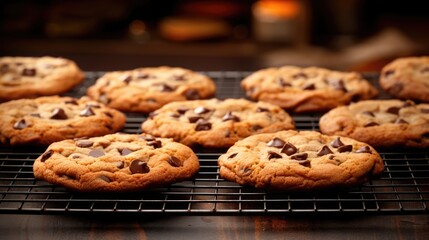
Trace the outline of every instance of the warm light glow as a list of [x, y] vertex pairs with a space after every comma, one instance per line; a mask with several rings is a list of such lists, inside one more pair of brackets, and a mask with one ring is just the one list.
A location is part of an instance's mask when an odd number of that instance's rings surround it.
[[297, 1], [289, 0], [282, 0], [284, 1], [276, 0], [262, 0], [264, 1], [259, 1], [254, 4], [253, 9], [255, 15], [261, 18], [285, 19], [293, 18], [297, 16], [300, 10], [300, 6]]

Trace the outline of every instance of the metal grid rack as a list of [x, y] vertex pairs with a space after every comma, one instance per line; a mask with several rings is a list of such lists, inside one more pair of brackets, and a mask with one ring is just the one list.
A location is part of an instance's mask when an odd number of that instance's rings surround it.
[[[251, 214], [354, 213], [417, 214], [427, 214], [429, 202], [429, 154], [427, 150], [398, 149], [380, 152], [385, 164], [385, 171], [382, 176], [358, 187], [344, 191], [333, 191], [294, 193], [269, 193], [249, 187], [244, 187], [220, 178], [216, 160], [222, 152], [197, 152], [201, 165], [199, 173], [191, 180], [173, 184], [167, 187], [154, 189], [133, 193], [115, 194], [77, 193], [34, 179], [32, 168], [33, 162], [45, 149], [35, 147], [15, 148], [0, 147], [0, 213], [43, 214], [102, 213], [189, 214]], [[217, 98], [244, 97], [244, 93], [240, 88], [240, 81], [249, 72], [203, 72], [215, 80], [218, 87]], [[301, 114], [293, 116], [298, 130], [318, 130], [319, 114]], [[139, 133], [141, 123], [145, 120], [145, 116], [140, 114], [129, 114], [124, 132], [131, 133]], [[83, 96], [87, 87], [103, 72], [87, 72], [87, 81], [66, 95]], [[368, 74], [366, 78], [376, 84], [377, 74]], [[389, 97], [383, 94], [381, 98]]]

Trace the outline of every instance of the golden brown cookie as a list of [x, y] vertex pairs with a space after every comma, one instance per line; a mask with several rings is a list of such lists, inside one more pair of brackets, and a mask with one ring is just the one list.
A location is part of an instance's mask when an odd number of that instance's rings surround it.
[[248, 185], [267, 190], [298, 191], [304, 191], [331, 188], [345, 188], [354, 186], [364, 183], [372, 177], [380, 175], [384, 169], [383, 161], [377, 152], [370, 145], [345, 137], [329, 136], [313, 131], [300, 131], [289, 130], [272, 133], [254, 135], [239, 141], [235, 144], [224, 154], [219, 157], [220, 175], [226, 179], [244, 185]]
[[357, 72], [341, 72], [315, 67], [302, 68], [293, 66], [285, 66], [277, 68], [269, 68], [260, 70], [246, 77], [241, 83], [242, 88], [246, 91], [247, 96], [252, 99], [269, 102], [277, 105], [287, 110], [298, 112], [321, 112], [326, 111], [338, 106], [348, 104], [353, 101], [373, 98], [379, 92]]
[[426, 57], [410, 57], [397, 59], [383, 67], [380, 76], [380, 85], [385, 91], [394, 96], [401, 99], [410, 99], [423, 102], [429, 102], [429, 57], [425, 56]]
[[369, 144], [375, 147], [429, 147], [429, 104], [416, 104], [411, 101], [389, 100], [370, 100], [363, 101], [346, 106], [339, 107], [332, 110], [321, 117], [319, 124], [322, 132], [329, 135], [337, 135], [350, 137]]
[[119, 71], [107, 73], [96, 81], [96, 83], [88, 89], [87, 95], [94, 99], [103, 103], [110, 107], [123, 111], [130, 112], [141, 112], [146, 113], [151, 112], [170, 102], [186, 100], [203, 99], [211, 97], [215, 94], [216, 87], [213, 81], [206, 76], [186, 69], [175, 67], [167, 67], [146, 68], [140, 68], [128, 71]]
[[125, 124], [126, 119], [125, 115], [115, 109], [109, 108], [98, 102], [91, 100], [86, 97], [79, 99], [68, 97], [51, 96], [32, 99], [26, 99], [14, 100], [0, 104], [0, 143], [7, 145], [48, 145], [56, 141], [75, 138], [98, 136], [116, 132], [122, 129]]
[[105, 136], [86, 139], [65, 140], [51, 144], [43, 154], [35, 160], [33, 167], [35, 177], [71, 190], [86, 192], [119, 192], [143, 190], [152, 187], [166, 185], [191, 178], [199, 169], [198, 158], [191, 149], [184, 145], [175, 142], [170, 139], [156, 138], [149, 135], [115, 134], [105, 135]]
[[255, 103], [244, 99], [226, 99], [224, 100], [214, 99], [208, 100], [199, 100], [175, 102], [166, 105], [151, 114], [149, 118], [141, 125], [144, 132], [149, 133], [155, 136], [172, 138], [179, 142], [192, 147], [198, 145], [211, 148], [224, 148], [229, 147], [239, 140], [248, 136], [259, 133], [275, 132], [281, 130], [294, 129], [294, 124], [292, 118], [283, 110], [279, 107], [268, 103], [260, 102]]
[[42, 96], [54, 95], [64, 93], [80, 83], [85, 78], [83, 73], [74, 62], [68, 59], [51, 57], [0, 57], [0, 101], [5, 101], [23, 98], [30, 98]]

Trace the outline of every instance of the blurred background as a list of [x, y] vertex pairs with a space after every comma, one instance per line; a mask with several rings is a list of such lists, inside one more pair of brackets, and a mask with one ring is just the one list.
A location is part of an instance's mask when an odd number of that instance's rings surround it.
[[18, 56], [60, 56], [73, 59], [85, 70], [124, 70], [138, 67], [166, 65], [186, 67], [195, 70], [255, 70], [265, 67], [287, 65], [309, 66], [313, 65], [342, 70], [377, 71], [386, 63], [397, 57], [429, 54], [429, 16], [426, 1], [416, 0], [399, 1], [393, 0], [260, 0], [174, 0], [167, 1], [151, 0], [71, 0], [55, 1], [8, 0], [0, 2], [0, 54]]

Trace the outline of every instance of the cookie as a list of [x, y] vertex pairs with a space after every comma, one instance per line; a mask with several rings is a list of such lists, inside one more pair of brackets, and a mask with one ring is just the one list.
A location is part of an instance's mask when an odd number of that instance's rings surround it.
[[367, 181], [372, 177], [380, 175], [384, 169], [384, 164], [379, 154], [369, 145], [349, 138], [324, 135], [315, 131], [300, 131], [289, 130], [275, 133], [260, 134], [249, 137], [239, 141], [235, 144], [224, 154], [219, 157], [218, 162], [220, 169], [220, 177], [244, 185], [249, 185], [260, 189], [290, 191], [305, 191], [332, 188], [346, 188], [356, 186]]
[[102, 104], [85, 97], [80, 99], [69, 97], [49, 96], [32, 99], [26, 99], [14, 100], [0, 104], [0, 143], [7, 145], [48, 145], [56, 141], [75, 138], [97, 136], [103, 135], [116, 132], [122, 129], [127, 118], [120, 111], [106, 107]]
[[378, 94], [377, 90], [359, 74], [355, 72], [341, 72], [315, 67], [302, 68], [293, 66], [285, 66], [277, 68], [269, 68], [260, 70], [250, 75], [241, 81], [241, 85], [249, 98], [269, 102], [275, 104], [287, 110], [298, 112], [321, 112], [326, 111], [338, 106], [348, 104], [353, 101], [355, 101], [372, 98]]
[[350, 137], [369, 144], [375, 147], [429, 147], [429, 104], [416, 104], [411, 101], [389, 100], [368, 100], [352, 104], [349, 106], [344, 106], [333, 109], [321, 117], [319, 123], [321, 132], [330, 135], [337, 135]]
[[54, 95], [64, 93], [68, 91], [81, 82], [84, 78], [84, 74], [73, 61], [62, 58], [49, 57], [0, 57], [0, 101], [5, 101], [23, 98], [30, 98], [42, 96]]
[[394, 97], [406, 100], [406, 99], [410, 99], [423, 102], [429, 102], [429, 56], [423, 57], [415, 57], [401, 58], [397, 59], [383, 67], [380, 76], [380, 85], [383, 89]]
[[130, 112], [141, 112], [146, 113], [151, 112], [170, 102], [186, 100], [191, 100], [209, 98], [215, 94], [216, 88], [213, 81], [204, 75], [186, 69], [175, 67], [167, 67], [146, 68], [140, 68], [129, 71], [123, 71], [109, 72], [97, 80], [96, 83], [87, 90], [87, 95], [94, 99], [103, 103], [110, 107], [123, 111]]
[[294, 129], [294, 124], [289, 114], [277, 106], [268, 103], [260, 102], [255, 103], [244, 99], [228, 99], [224, 100], [214, 99], [208, 100], [199, 100], [176, 102], [168, 104], [154, 112], [150, 116], [142, 125], [143, 131], [159, 137], [165, 137], [172, 138], [179, 142], [192, 147], [201, 146], [211, 148], [225, 148], [231, 146], [238, 140], [257, 133], [275, 132], [281, 130]]
[[74, 191], [89, 192], [116, 192], [135, 191], [157, 186], [163, 186], [190, 178], [199, 170], [198, 158], [192, 150], [186, 146], [175, 142], [170, 139], [156, 138], [149, 135], [115, 134], [105, 135], [105, 136], [86, 139], [65, 140], [51, 144], [44, 153], [35, 160], [33, 167], [34, 177], [61, 186]]

